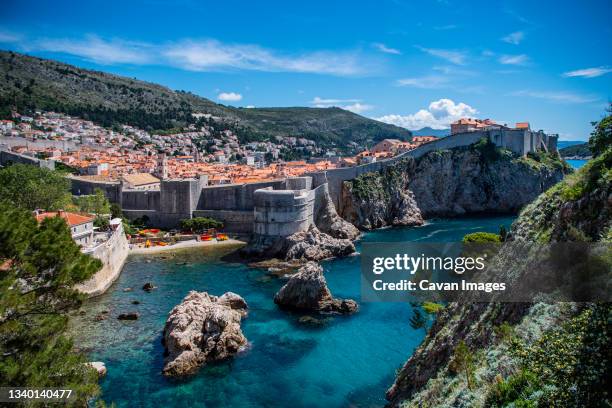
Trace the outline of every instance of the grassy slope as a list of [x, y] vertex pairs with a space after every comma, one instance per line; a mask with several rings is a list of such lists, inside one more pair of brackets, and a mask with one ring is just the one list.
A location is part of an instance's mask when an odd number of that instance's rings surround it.
[[570, 157], [574, 156], [587, 157], [592, 155], [591, 151], [590, 151], [588, 143], [584, 143], [582, 144], [569, 146], [561, 149], [559, 149], [559, 154], [563, 157]]

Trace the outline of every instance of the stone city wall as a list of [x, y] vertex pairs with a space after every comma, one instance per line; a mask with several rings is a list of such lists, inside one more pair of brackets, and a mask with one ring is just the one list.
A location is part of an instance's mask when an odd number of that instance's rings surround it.
[[[305, 223], [306, 216], [302, 211], [317, 212], [317, 187], [327, 184], [327, 188], [335, 206], [339, 209], [343, 182], [353, 179], [362, 174], [377, 171], [406, 157], [419, 158], [432, 151], [468, 146], [486, 136], [498, 146], [507, 148], [520, 155], [542, 148], [555, 152], [557, 137], [539, 132], [513, 130], [490, 130], [457, 134], [431, 142], [392, 158], [358, 166], [334, 169], [308, 174], [302, 177], [274, 180], [256, 183], [206, 186], [206, 179], [172, 180], [163, 180], [159, 191], [121, 191], [119, 183], [105, 183], [73, 179], [73, 194], [92, 194], [95, 188], [102, 188], [110, 201], [120, 203], [126, 215], [131, 219], [147, 215], [153, 224], [163, 227], [175, 227], [183, 219], [202, 214], [216, 214], [225, 218], [228, 228], [237, 232], [257, 231], [273, 234], [281, 234]], [[255, 223], [252, 227], [239, 225], [243, 222], [251, 222], [246, 213], [256, 211], [253, 217]], [[290, 215], [296, 217], [296, 221], [285, 225], [283, 219]], [[306, 210], [306, 204], [311, 199], [313, 208]], [[315, 191], [311, 194], [302, 194], [309, 191]]]
[[129, 245], [124, 232], [123, 227], [120, 223], [108, 240], [90, 251], [83, 251], [102, 261], [103, 265], [101, 269], [88, 280], [76, 286], [77, 290], [88, 295], [89, 297], [98, 296], [106, 291], [118, 277], [121, 271], [129, 252]]
[[1, 149], [0, 152], [0, 166], [7, 166], [11, 164], [28, 164], [38, 166], [42, 168], [55, 169], [55, 161], [51, 160], [44, 160], [25, 155], [20, 154]]

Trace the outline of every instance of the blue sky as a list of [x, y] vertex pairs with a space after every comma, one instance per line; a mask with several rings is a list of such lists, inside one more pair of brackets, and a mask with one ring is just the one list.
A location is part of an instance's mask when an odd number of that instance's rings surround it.
[[338, 106], [411, 129], [429, 126], [440, 129], [459, 116], [489, 117], [503, 123], [530, 121], [533, 128], [561, 134], [562, 140], [588, 139], [591, 121], [600, 119], [612, 95], [612, 27], [609, 23], [612, 1], [513, 1], [505, 2], [440, 0], [424, 1], [265, 1], [111, 1], [54, 1], [4, 0], [0, 12], [0, 47], [162, 84], [172, 88], [187, 90], [221, 103], [237, 106]]

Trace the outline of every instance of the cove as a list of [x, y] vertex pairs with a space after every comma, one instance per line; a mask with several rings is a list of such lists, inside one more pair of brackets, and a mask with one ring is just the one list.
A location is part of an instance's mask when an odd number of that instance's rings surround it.
[[[299, 323], [300, 315], [278, 310], [272, 298], [285, 281], [268, 275], [266, 271], [250, 268], [243, 264], [225, 262], [221, 259], [228, 251], [182, 252], [172, 259], [165, 256], [130, 256], [120, 277], [105, 295], [90, 300], [84, 305], [85, 315], [73, 317], [71, 330], [76, 346], [86, 352], [91, 361], [104, 361], [109, 372], [101, 381], [103, 399], [120, 407], [376, 407], [385, 405], [384, 392], [393, 383], [395, 372], [409, 357], [424, 336], [423, 330], [413, 331], [408, 322], [412, 314], [411, 305], [400, 303], [360, 303], [360, 259], [358, 255], [324, 262], [325, 275], [334, 297], [355, 298], [360, 304], [360, 311], [353, 316], [322, 318], [322, 325], [315, 326]], [[242, 328], [251, 345], [249, 349], [231, 360], [205, 367], [192, 377], [184, 380], [170, 380], [162, 377], [163, 355], [161, 332], [168, 313], [190, 290], [206, 291], [218, 295], [230, 290], [243, 296], [249, 305], [249, 316], [243, 320]], [[468, 218], [430, 220], [426, 225], [416, 228], [392, 228], [366, 233], [362, 241], [379, 242], [421, 241], [451, 242], [460, 240], [465, 234], [478, 231], [497, 232], [501, 224], [509, 227], [513, 217], [472, 217]], [[115, 320], [118, 313], [138, 311], [141, 319], [127, 322]], [[109, 310], [109, 319], [94, 323], [94, 317], [103, 310]], [[159, 288], [149, 293], [142, 291], [142, 285], [150, 280]]]

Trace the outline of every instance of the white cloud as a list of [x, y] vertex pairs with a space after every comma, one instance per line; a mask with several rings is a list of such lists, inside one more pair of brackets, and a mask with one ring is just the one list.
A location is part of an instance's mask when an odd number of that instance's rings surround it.
[[223, 101], [227, 101], [234, 102], [242, 100], [243, 96], [241, 94], [232, 92], [222, 92], [218, 94], [217, 99]]
[[0, 43], [11, 43], [18, 42], [21, 38], [19, 35], [4, 31], [0, 31]]
[[381, 52], [391, 54], [400, 55], [401, 53], [399, 50], [392, 48], [386, 46], [385, 44], [381, 43], [373, 43], [372, 45]]
[[449, 25], [436, 26], [432, 27], [434, 28], [434, 30], [442, 31], [447, 30], [451, 30], [457, 28], [457, 25], [453, 24], [449, 24]]
[[467, 58], [467, 54], [463, 51], [452, 50], [440, 49], [424, 48], [424, 47], [417, 46], [417, 48], [426, 53], [436, 57], [441, 58], [455, 64], [460, 65], [464, 65]]
[[360, 114], [366, 111], [372, 110], [375, 107], [367, 104], [356, 103], [349, 105], [341, 106], [341, 108], [352, 112], [358, 114]]
[[561, 76], [568, 77], [576, 77], [593, 78], [601, 76], [612, 72], [612, 68], [605, 66], [589, 68], [566, 72]]
[[502, 38], [502, 41], [509, 43], [509, 44], [518, 45], [523, 41], [525, 37], [525, 33], [522, 31], [518, 31], [511, 33], [506, 36]]
[[524, 65], [528, 64], [529, 60], [528, 56], [525, 54], [521, 54], [519, 55], [503, 55], [499, 58], [499, 62], [502, 64], [507, 65]]
[[449, 78], [441, 75], [427, 75], [427, 76], [407, 78], [397, 80], [397, 85], [402, 86], [407, 86], [424, 89], [437, 89], [445, 87], [449, 83]]
[[463, 102], [457, 103], [449, 99], [444, 98], [430, 103], [427, 109], [421, 109], [415, 113], [403, 116], [397, 114], [387, 115], [376, 118], [376, 120], [406, 128], [410, 130], [417, 130], [426, 127], [430, 127], [434, 129], [447, 129], [452, 122], [462, 117], [474, 116], [477, 112], [477, 110]]
[[469, 76], [469, 77], [477, 75], [477, 72], [470, 70], [453, 66], [434, 66], [432, 69], [446, 75], [465, 76]]
[[253, 105], [247, 105], [246, 108], [248, 109], [252, 109], [256, 107]]
[[58, 38], [48, 38], [20, 40], [15, 36], [0, 32], [0, 41], [16, 41], [24, 51], [43, 51], [69, 54], [102, 64], [117, 64], [158, 65], [173, 66], [184, 70], [199, 71], [250, 70], [272, 72], [293, 72], [347, 76], [364, 75], [377, 70], [379, 61], [371, 57], [366, 60], [359, 52], [351, 51], [338, 52], [322, 50], [295, 54], [284, 53], [252, 44], [228, 44], [213, 39], [203, 40], [186, 39], [172, 43], [156, 44], [113, 39], [109, 40], [93, 35], [80, 39]]
[[359, 99], [341, 99], [323, 98], [316, 96], [310, 103], [315, 106], [318, 107], [324, 107], [335, 106], [339, 104], [346, 103], [350, 103], [361, 102], [361, 100]]
[[347, 110], [359, 114], [374, 108], [374, 106], [368, 104], [360, 103], [363, 101], [359, 99], [341, 99], [323, 98], [316, 96], [310, 103], [313, 107], [320, 108], [338, 107], [342, 109]]
[[195, 41], [187, 40], [166, 47], [162, 54], [171, 63], [183, 69], [194, 71], [209, 71], [223, 69], [235, 69], [274, 72], [291, 72], [325, 74], [344, 76], [358, 75], [367, 73], [366, 63], [360, 62], [355, 53], [341, 53], [321, 51], [296, 55], [282, 55], [274, 51], [263, 48], [257, 45], [225, 44], [215, 40]]
[[511, 93], [510, 96], [525, 96], [535, 98], [548, 100], [553, 102], [566, 103], [583, 103], [594, 102], [598, 100], [599, 98], [591, 96], [586, 96], [573, 93], [570, 92], [546, 91], [519, 90]]
[[145, 64], [153, 62], [153, 57], [150, 52], [151, 48], [148, 44], [133, 42], [129, 42], [115, 39], [110, 41], [104, 40], [96, 36], [90, 35], [83, 40], [51, 39], [44, 39], [33, 42], [31, 46], [25, 46], [34, 50], [63, 53], [74, 55], [93, 61], [100, 64], [113, 64], [117, 63], [138, 64]]

